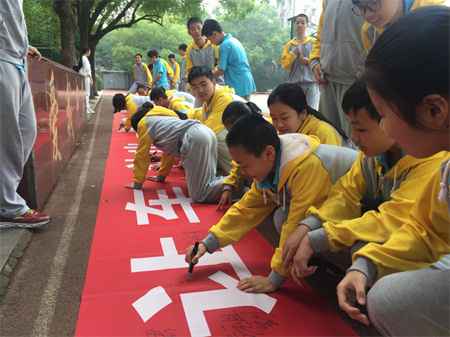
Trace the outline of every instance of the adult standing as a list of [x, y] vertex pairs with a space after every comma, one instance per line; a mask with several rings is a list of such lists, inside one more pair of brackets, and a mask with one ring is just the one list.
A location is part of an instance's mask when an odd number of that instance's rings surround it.
[[213, 72], [216, 77], [224, 75], [225, 79], [225, 84], [233, 88], [237, 95], [249, 100], [252, 93], [256, 91], [256, 86], [251, 71], [246, 52], [240, 41], [235, 38], [230, 34], [224, 32], [220, 24], [215, 20], [209, 19], [204, 22], [202, 30], [202, 35], [206, 36], [212, 44], [219, 46], [219, 62], [217, 68]]
[[29, 228], [41, 227], [50, 221], [50, 216], [28, 208], [25, 200], [16, 192], [23, 174], [24, 167], [31, 153], [36, 136], [36, 119], [30, 87], [28, 81], [26, 69], [26, 54], [40, 58], [40, 53], [34, 48], [28, 45], [27, 30], [23, 10], [23, 0], [1, 0], [0, 5], [0, 99], [2, 103], [0, 107], [0, 156], [2, 163], [0, 167], [0, 228], [12, 228], [16, 227]]
[[314, 39], [306, 34], [306, 32], [309, 22], [308, 16], [304, 14], [300, 14], [295, 18], [295, 22], [297, 37], [286, 43], [283, 49], [281, 59], [281, 65], [288, 73], [288, 82], [293, 83], [299, 83], [303, 90], [306, 96], [306, 100], [308, 105], [317, 110], [319, 106], [320, 92], [309, 62], [309, 57], [311, 53]]
[[81, 67], [79, 72], [83, 77], [84, 75], [85, 92], [85, 96], [86, 106], [87, 113], [94, 113], [94, 111], [90, 108], [89, 101], [90, 96], [91, 92], [91, 85], [93, 84], [91, 67], [89, 59], [91, 52], [89, 48], [85, 48], [82, 52], [81, 61]]
[[152, 76], [146, 64], [142, 62], [142, 54], [138, 53], [135, 56], [135, 63], [132, 70], [133, 76], [133, 83], [128, 91], [131, 93], [137, 93], [138, 85], [142, 85], [146, 86], [147, 90], [151, 88], [152, 82]]
[[314, 43], [310, 58], [311, 66], [317, 82], [319, 82], [321, 94], [320, 101], [320, 110], [334, 126], [342, 129], [349, 135], [350, 129], [342, 109], [342, 101], [344, 94], [355, 81], [362, 72], [365, 58], [365, 53], [361, 39], [361, 29], [363, 22], [362, 18], [353, 14], [352, 7], [352, 2], [349, 0], [323, 0], [323, 8], [317, 34], [317, 39]]

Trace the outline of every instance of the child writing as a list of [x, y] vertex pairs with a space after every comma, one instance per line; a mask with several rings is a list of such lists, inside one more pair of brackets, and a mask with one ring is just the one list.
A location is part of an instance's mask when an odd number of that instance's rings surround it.
[[287, 238], [311, 205], [319, 206], [325, 199], [333, 183], [350, 168], [356, 156], [355, 151], [346, 148], [320, 144], [316, 138], [300, 134], [290, 134], [278, 136], [276, 129], [260, 115], [252, 114], [239, 119], [232, 127], [226, 138], [233, 159], [241, 168], [243, 174], [253, 179], [252, 187], [241, 200], [232, 206], [217, 224], [211, 227], [207, 236], [198, 246], [198, 253], [191, 259], [193, 245], [187, 249], [186, 261], [195, 263], [207, 252], [212, 253], [219, 248], [238, 241], [252, 229], [266, 221], [270, 221], [280, 234], [279, 243], [272, 258], [270, 276], [255, 276], [241, 280], [238, 286], [241, 290], [249, 292], [272, 292], [280, 287], [289, 272], [282, 266], [281, 251]]

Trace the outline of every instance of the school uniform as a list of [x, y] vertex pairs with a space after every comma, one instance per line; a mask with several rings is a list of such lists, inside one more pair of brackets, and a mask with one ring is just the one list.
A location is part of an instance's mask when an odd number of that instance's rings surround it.
[[125, 96], [125, 101], [127, 113], [127, 116], [125, 122], [125, 127], [127, 130], [131, 128], [131, 119], [133, 116], [142, 105], [147, 102], [151, 102], [149, 96], [142, 96], [134, 94], [129, 94]]
[[232, 88], [225, 86], [216, 85], [213, 96], [209, 103], [204, 103], [201, 109], [195, 109], [189, 113], [189, 118], [198, 120], [210, 128], [216, 135], [218, 143], [218, 150], [219, 166], [221, 170], [227, 174], [231, 168], [231, 159], [226, 142], [227, 131], [222, 122], [222, 116], [224, 111], [229, 104], [234, 101], [243, 101], [243, 99], [235, 95]]
[[[368, 52], [372, 47], [375, 43], [377, 39], [382, 33], [385, 29], [378, 29], [370, 24], [366, 20], [361, 29], [361, 35], [364, 48]], [[439, 5], [445, 5], [446, 0], [403, 0], [404, 15], [405, 15], [414, 10], [421, 7]]]
[[282, 66], [288, 73], [288, 82], [293, 83], [299, 83], [305, 94], [308, 105], [318, 110], [319, 106], [320, 93], [318, 84], [317, 84], [313, 73], [310, 64], [304, 66], [300, 61], [299, 56], [294, 52], [297, 51], [300, 56], [308, 59], [311, 53], [314, 39], [308, 36], [302, 41], [296, 38], [292, 39], [284, 45], [280, 62]]
[[225, 84], [235, 89], [236, 94], [248, 100], [251, 94], [256, 91], [256, 86], [253, 78], [245, 49], [239, 41], [230, 34], [229, 33], [224, 35], [224, 38], [219, 46], [219, 57], [218, 68], [224, 72]]
[[138, 124], [137, 132], [138, 136], [138, 147], [134, 161], [134, 182], [142, 184], [145, 180], [150, 163], [149, 152], [152, 144], [170, 156], [181, 158], [185, 170], [187, 187], [190, 196], [194, 202], [216, 202], [221, 195], [222, 178], [216, 177], [217, 163], [217, 141], [215, 135], [209, 128], [194, 120], [180, 120], [174, 111], [156, 105]]
[[31, 153], [36, 137], [36, 119], [31, 90], [28, 81], [26, 69], [26, 61], [28, 49], [28, 36], [25, 19], [23, 13], [23, 1], [11, 0], [0, 1], [0, 99], [1, 103], [0, 122], [0, 156], [2, 164], [0, 166], [0, 218], [12, 218], [26, 213], [29, 209], [24, 199], [16, 192], [22, 177], [24, 167]]
[[173, 80], [172, 78], [173, 85], [171, 85], [172, 89], [177, 89], [180, 82], [180, 65], [176, 62], [174, 63], [169, 63], [169, 65], [171, 68], [173, 72]]
[[313, 48], [310, 57], [311, 70], [316, 65], [320, 63], [321, 68], [328, 83], [320, 86], [320, 98], [319, 111], [334, 125], [345, 131], [347, 135], [350, 135], [350, 127], [346, 119], [346, 115], [342, 109], [342, 101], [345, 93], [358, 78], [364, 69], [365, 53], [361, 39], [361, 28], [363, 23], [363, 19], [353, 14], [352, 9], [352, 1], [348, 0], [324, 0], [322, 12], [317, 33], [317, 38], [313, 43]]
[[322, 253], [327, 251], [336, 252], [345, 248], [350, 248], [358, 242], [375, 242], [382, 243], [387, 241], [393, 232], [399, 229], [409, 218], [411, 209], [424, 187], [424, 183], [432, 172], [438, 169], [443, 157], [442, 153], [428, 158], [419, 159], [406, 155], [390, 167], [379, 157], [367, 157], [361, 151], [357, 160], [350, 171], [338, 181], [332, 189], [329, 197], [320, 208], [312, 207], [307, 211], [308, 217], [301, 222], [313, 230], [308, 234], [312, 247], [316, 253]]
[[134, 64], [133, 67], [132, 71], [133, 75], [133, 79], [134, 81], [129, 90], [129, 92], [133, 94], [137, 92], [137, 88], [139, 84], [145, 85], [147, 88], [151, 88], [153, 80], [152, 77], [151, 73], [148, 67], [145, 63], [141, 63], [139, 64]]
[[450, 266], [449, 262], [450, 244], [450, 152], [445, 152], [441, 171], [437, 170], [427, 182], [420, 196], [410, 212], [412, 216], [384, 243], [369, 243], [353, 255], [353, 265], [348, 269], [359, 271], [366, 275], [368, 285], [373, 286], [368, 294], [367, 303], [370, 321], [383, 335], [390, 336], [406, 335], [447, 336], [450, 331], [450, 322], [448, 318], [450, 313]]
[[350, 149], [328, 145], [320, 145], [317, 138], [299, 134], [280, 135], [281, 145], [277, 152], [273, 178], [268, 178], [263, 182], [253, 182], [250, 190], [236, 203], [232, 206], [217, 224], [210, 228], [208, 236], [203, 240], [210, 254], [219, 248], [238, 241], [252, 229], [266, 221], [271, 221], [273, 225], [280, 233], [279, 243], [272, 258], [271, 265], [272, 271], [269, 277], [274, 285], [279, 286], [288, 274], [283, 266], [281, 254], [285, 241], [298, 225], [299, 220], [304, 218], [306, 210], [312, 205], [319, 206], [325, 200], [332, 185], [344, 174], [349, 170], [356, 157], [356, 152]]
[[[312, 115], [308, 115], [297, 132], [303, 134], [311, 136], [316, 136], [319, 140], [321, 144], [326, 144], [339, 146], [343, 146], [343, 140], [340, 134], [328, 123], [319, 119]], [[234, 190], [238, 190], [242, 182], [242, 179], [239, 166], [236, 162], [232, 161], [231, 169], [229, 174], [224, 180], [224, 189]]]

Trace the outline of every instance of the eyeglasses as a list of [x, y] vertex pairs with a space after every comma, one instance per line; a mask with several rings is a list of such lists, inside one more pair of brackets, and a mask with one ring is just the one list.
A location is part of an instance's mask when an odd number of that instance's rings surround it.
[[380, 9], [381, 5], [381, 1], [379, 0], [355, 0], [357, 1], [353, 1], [354, 6], [352, 7], [352, 11], [354, 15], [359, 16], [363, 16], [368, 12], [366, 11], [374, 12], [378, 11]]

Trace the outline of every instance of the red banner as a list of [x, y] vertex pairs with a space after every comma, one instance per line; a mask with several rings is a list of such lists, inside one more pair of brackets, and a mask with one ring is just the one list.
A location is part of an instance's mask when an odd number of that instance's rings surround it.
[[[239, 291], [236, 287], [238, 280], [251, 275], [268, 275], [273, 248], [255, 231], [251, 232], [241, 242], [205, 256], [195, 268], [192, 280], [187, 278], [187, 265], [184, 261], [184, 248], [205, 236], [209, 227], [223, 215], [216, 211], [216, 205], [192, 204], [187, 195], [182, 169], [175, 169], [164, 184], [146, 182], [143, 191], [132, 191], [123, 187], [132, 180], [132, 163], [137, 144], [136, 135], [113, 131], [96, 226], [75, 336], [287, 336], [355, 335], [353, 331], [343, 322], [330, 304], [309, 287], [302, 288], [289, 281], [279, 291], [272, 294], [249, 294]], [[114, 130], [117, 130], [120, 117], [118, 113], [114, 122]]]

